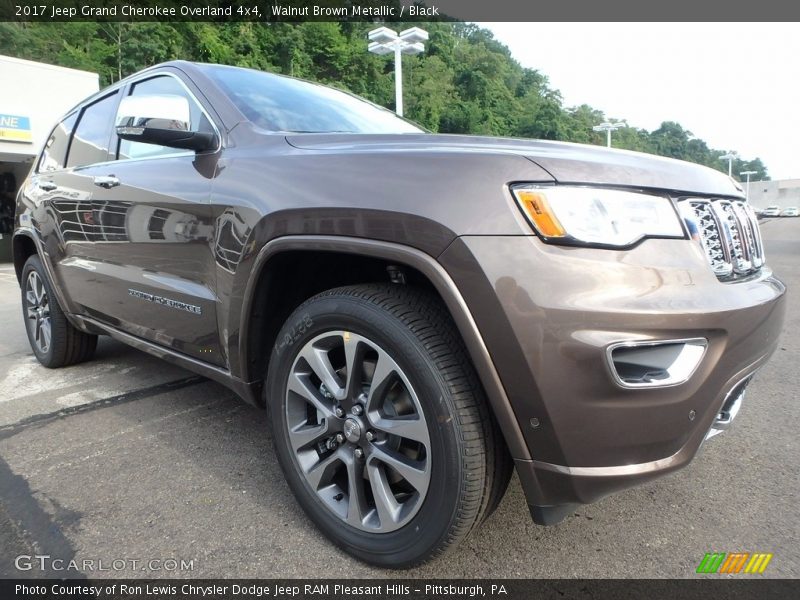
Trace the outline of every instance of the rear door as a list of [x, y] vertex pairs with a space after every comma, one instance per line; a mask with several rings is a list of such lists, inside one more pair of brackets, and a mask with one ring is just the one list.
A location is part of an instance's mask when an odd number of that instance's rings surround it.
[[[134, 335], [214, 364], [222, 364], [216, 318], [216, 297], [210, 198], [211, 180], [215, 173], [218, 153], [197, 154], [193, 152], [140, 143], [117, 140], [110, 123], [111, 155], [117, 160], [83, 165], [74, 169], [83, 179], [85, 187], [91, 191], [93, 234], [91, 251], [96, 295], [91, 305], [91, 314], [99, 320]], [[161, 74], [133, 82], [125, 87], [123, 94], [178, 94], [186, 96], [192, 106], [192, 126], [213, 127], [210, 117], [184, 83], [174, 75]]]
[[96, 273], [93, 267], [95, 227], [92, 199], [93, 187], [79, 168], [81, 164], [108, 162], [109, 158], [110, 130], [120, 95], [118, 91], [112, 91], [67, 116], [54, 129], [46, 143], [26, 195], [35, 206], [32, 212], [33, 226], [38, 229], [58, 284], [66, 291], [67, 310], [83, 314], [96, 304]]

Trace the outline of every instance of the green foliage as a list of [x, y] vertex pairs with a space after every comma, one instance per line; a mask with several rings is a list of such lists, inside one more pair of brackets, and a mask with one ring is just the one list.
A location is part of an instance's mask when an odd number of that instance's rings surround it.
[[[109, 22], [105, 23], [78, 22], [72, 23], [0, 23], [0, 54], [29, 59], [97, 72], [105, 86], [145, 67], [173, 59], [230, 64], [276, 72], [317, 81], [351, 91], [384, 106], [394, 108], [393, 60], [367, 53], [367, 33], [375, 23], [308, 22], [299, 24], [234, 22], [216, 23]], [[406, 115], [434, 132], [461, 133], [539, 138], [603, 145], [606, 135], [592, 130], [608, 117], [590, 106], [565, 107], [558, 91], [551, 88], [547, 77], [536, 70], [523, 68], [511, 56], [509, 49], [493, 38], [492, 33], [471, 23], [396, 23], [391, 26], [402, 28], [421, 25], [430, 32], [425, 54], [404, 58], [404, 83]], [[613, 133], [614, 146], [696, 162], [727, 172], [727, 162], [718, 158], [725, 152], [710, 147], [676, 122], [665, 122], [653, 132], [626, 126]], [[766, 167], [759, 158], [748, 161], [737, 159], [733, 166], [734, 175], [744, 170], [758, 171], [753, 180], [768, 179]]]

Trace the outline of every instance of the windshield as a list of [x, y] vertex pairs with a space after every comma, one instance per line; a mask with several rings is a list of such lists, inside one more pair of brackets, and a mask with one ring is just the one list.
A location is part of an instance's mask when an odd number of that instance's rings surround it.
[[276, 132], [311, 133], [328, 133], [339, 132], [372, 134], [421, 133], [421, 129], [398, 117], [392, 112], [350, 94], [321, 85], [297, 79], [247, 69], [214, 65], [202, 65], [203, 69], [209, 76], [230, 98], [237, 107], [248, 119], [261, 128]]

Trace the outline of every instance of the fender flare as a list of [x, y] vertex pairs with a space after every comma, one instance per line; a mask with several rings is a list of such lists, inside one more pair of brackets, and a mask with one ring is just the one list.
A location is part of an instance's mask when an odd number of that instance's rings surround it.
[[[34, 229], [27, 227], [17, 227], [12, 237], [12, 252], [17, 239], [21, 237], [26, 237], [32, 241], [50, 282], [52, 286], [54, 294], [59, 305], [64, 312], [66, 318], [76, 328], [87, 333], [91, 332], [82, 320], [73, 314], [70, 309], [71, 305], [66, 297], [58, 279], [56, 277], [49, 255], [45, 249], [41, 239], [36, 233]], [[21, 268], [18, 274], [18, 280], [21, 276]], [[15, 272], [16, 270], [16, 260], [15, 262]], [[19, 282], [22, 285], [21, 279]]]
[[342, 236], [308, 235], [291, 235], [274, 239], [264, 245], [255, 259], [245, 290], [240, 319], [240, 335], [238, 345], [241, 366], [247, 364], [247, 335], [255, 290], [263, 269], [270, 258], [287, 251], [328, 251], [374, 257], [399, 263], [416, 269], [430, 281], [445, 303], [460, 333], [490, 403], [491, 408], [502, 431], [510, 453], [516, 459], [531, 460], [531, 456], [515, 414], [487, 347], [467, 304], [452, 278], [435, 258], [413, 247], [395, 243], [376, 240]]
[[[22, 267], [25, 265], [20, 265], [17, 269], [15, 248], [19, 238], [28, 238], [33, 244], [37, 254], [41, 257], [43, 253], [42, 253], [40, 240], [38, 239], [33, 230], [27, 227], [17, 227], [12, 236], [12, 261], [14, 265], [18, 281], [21, 286], [21, 279]], [[46, 264], [45, 269], [49, 268]]]

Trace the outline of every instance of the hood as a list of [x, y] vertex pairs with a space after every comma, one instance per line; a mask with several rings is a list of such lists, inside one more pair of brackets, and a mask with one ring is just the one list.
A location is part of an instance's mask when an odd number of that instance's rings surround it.
[[300, 134], [287, 136], [287, 142], [296, 148], [329, 152], [376, 153], [411, 153], [466, 152], [511, 154], [524, 156], [543, 168], [559, 183], [588, 184], [626, 186], [672, 191], [677, 193], [743, 197], [743, 191], [740, 185], [724, 173], [693, 163], [642, 153], [588, 145], [537, 140], [451, 135], [423, 134]]

